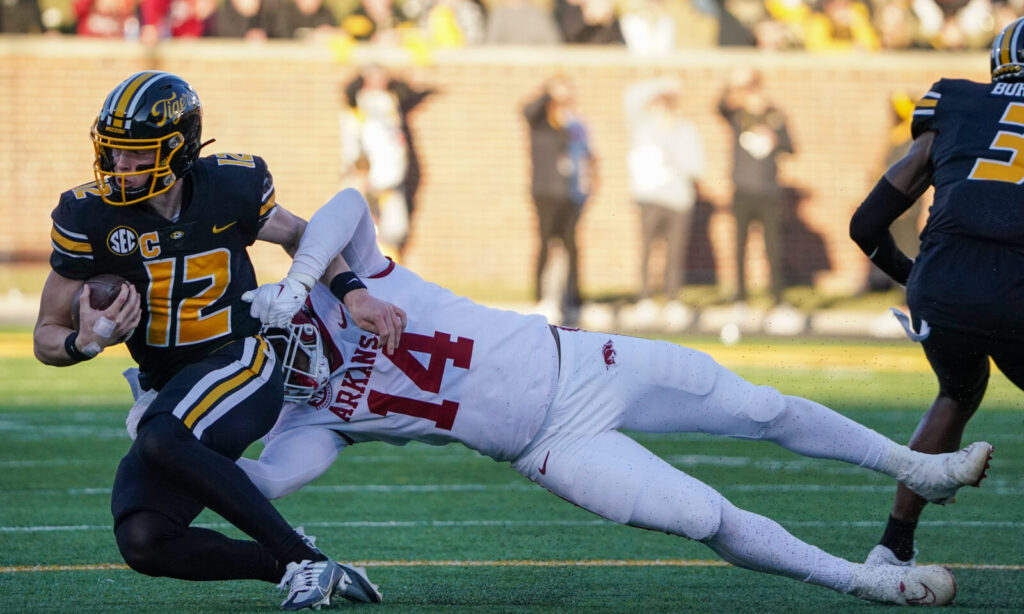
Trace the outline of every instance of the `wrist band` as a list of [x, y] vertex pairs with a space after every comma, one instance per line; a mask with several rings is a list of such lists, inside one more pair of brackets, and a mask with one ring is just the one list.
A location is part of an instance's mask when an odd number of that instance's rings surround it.
[[366, 289], [365, 285], [353, 271], [346, 271], [335, 276], [330, 282], [329, 287], [331, 291], [339, 300], [343, 300], [346, 294], [352, 290], [361, 289]]
[[78, 331], [74, 331], [65, 338], [64, 347], [68, 355], [73, 359], [80, 362], [90, 360], [100, 353], [101, 348], [95, 343], [90, 343], [84, 350], [79, 350], [76, 345], [76, 341], [78, 337]]

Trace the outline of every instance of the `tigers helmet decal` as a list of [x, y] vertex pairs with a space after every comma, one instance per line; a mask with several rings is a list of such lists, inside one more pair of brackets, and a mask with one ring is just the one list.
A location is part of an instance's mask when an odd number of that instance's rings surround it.
[[109, 204], [120, 206], [137, 203], [168, 190], [191, 169], [198, 157], [201, 141], [202, 108], [198, 96], [189, 84], [179, 77], [161, 71], [142, 71], [131, 76], [120, 84], [107, 96], [91, 130], [95, 152], [94, 171], [103, 200]]

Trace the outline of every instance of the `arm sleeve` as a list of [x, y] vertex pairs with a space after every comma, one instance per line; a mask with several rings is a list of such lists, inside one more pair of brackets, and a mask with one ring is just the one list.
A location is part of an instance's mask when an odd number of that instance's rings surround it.
[[914, 200], [897, 189], [883, 176], [854, 214], [850, 223], [850, 236], [875, 265], [901, 285], [905, 285], [914, 262], [899, 249], [889, 229], [892, 222], [913, 205]]
[[376, 241], [376, 232], [366, 201], [357, 190], [349, 188], [338, 193], [314, 214], [307, 225], [289, 272], [310, 276], [314, 279], [320, 279], [330, 262], [340, 253], [354, 273], [361, 276], [368, 276], [378, 273], [389, 265], [387, 259], [381, 252]]

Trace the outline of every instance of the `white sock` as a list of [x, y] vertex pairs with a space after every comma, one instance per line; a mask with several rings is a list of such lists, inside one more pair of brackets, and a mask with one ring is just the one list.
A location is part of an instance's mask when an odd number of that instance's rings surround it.
[[853, 563], [832, 555], [795, 537], [771, 519], [743, 510], [723, 499], [721, 522], [718, 532], [711, 538], [704, 542], [725, 560], [738, 567], [785, 576], [845, 593], [852, 589]]
[[914, 451], [905, 446], [896, 446], [879, 462], [877, 467], [873, 467], [880, 472], [902, 481], [910, 469], [931, 455], [926, 454]]
[[804, 456], [840, 460], [891, 475], [895, 475], [888, 470], [893, 463], [899, 463], [900, 448], [907, 449], [879, 433], [811, 400], [786, 395], [786, 409], [772, 423], [765, 435], [765, 439], [772, 441], [783, 447]]

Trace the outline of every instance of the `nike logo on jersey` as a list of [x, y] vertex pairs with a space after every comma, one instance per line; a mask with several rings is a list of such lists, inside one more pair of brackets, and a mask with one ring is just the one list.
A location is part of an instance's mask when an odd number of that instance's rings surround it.
[[542, 465], [539, 469], [539, 473], [542, 475], [546, 475], [546, 469], [548, 458], [551, 452], [547, 452], [544, 461]]
[[226, 230], [236, 224], [237, 220], [222, 226], [213, 225], [212, 230], [213, 234], [218, 234]]

